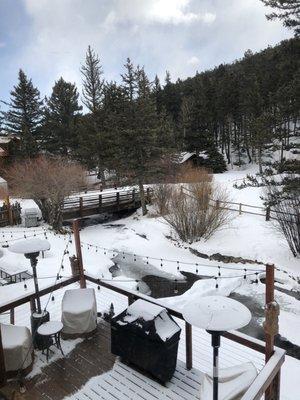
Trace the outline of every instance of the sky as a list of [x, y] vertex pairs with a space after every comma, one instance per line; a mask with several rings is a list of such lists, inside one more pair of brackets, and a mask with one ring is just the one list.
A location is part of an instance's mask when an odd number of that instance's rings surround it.
[[230, 62], [242, 57], [246, 50], [258, 51], [292, 36], [292, 32], [283, 27], [279, 21], [267, 21], [265, 17], [267, 10], [260, 0], [0, 0], [0, 100], [8, 100], [10, 91], [17, 81], [18, 69], [22, 68], [40, 90], [42, 96], [49, 95], [55, 81], [61, 76], [81, 87], [80, 65], [84, 60], [86, 50], [89, 44], [99, 54], [103, 67], [105, 79], [119, 81], [125, 59], [130, 56], [134, 63], [144, 66], [151, 79], [157, 74], [163, 81], [166, 69], [170, 71], [172, 81], [190, 76], [225, 62]]

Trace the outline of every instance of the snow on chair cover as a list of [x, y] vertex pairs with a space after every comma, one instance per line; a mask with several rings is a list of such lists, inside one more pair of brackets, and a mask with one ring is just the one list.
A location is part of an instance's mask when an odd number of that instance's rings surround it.
[[[239, 400], [247, 390], [255, 379], [257, 375], [257, 371], [254, 365], [251, 362], [224, 369], [220, 369], [219, 374], [219, 400]], [[213, 399], [213, 379], [212, 374], [204, 374], [203, 383], [202, 381], [200, 392], [200, 399], [202, 400]]]
[[26, 327], [22, 326], [18, 326], [6, 324], [1, 324], [1, 331], [3, 348], [4, 352], [5, 368], [7, 372], [16, 372], [20, 369], [24, 370], [32, 364], [32, 338], [30, 330]]
[[95, 292], [94, 289], [80, 289], [66, 290], [63, 297], [62, 304], [62, 318], [63, 328], [62, 333], [69, 335], [78, 335], [90, 333], [96, 329], [97, 319], [97, 312]]

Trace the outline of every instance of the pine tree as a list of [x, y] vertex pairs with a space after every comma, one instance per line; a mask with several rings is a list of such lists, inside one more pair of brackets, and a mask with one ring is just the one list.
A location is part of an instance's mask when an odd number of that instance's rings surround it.
[[[122, 151], [121, 157], [123, 170], [130, 174], [139, 186], [143, 213], [145, 215], [147, 211], [143, 185], [156, 171], [156, 165], [160, 160], [162, 155], [163, 149], [160, 145], [159, 138], [162, 128], [161, 120], [157, 114], [155, 100], [153, 97], [151, 85], [147, 76], [143, 68], [134, 69], [130, 63], [130, 74], [128, 74], [128, 62], [126, 66], [127, 73], [123, 75], [123, 87], [125, 92], [123, 122], [120, 132], [120, 144]], [[135, 88], [135, 92], [131, 89]]]
[[125, 70], [125, 73], [121, 75], [123, 83], [123, 87], [130, 101], [132, 102], [135, 96], [137, 88], [137, 73], [138, 73], [134, 68], [133, 64], [130, 59], [128, 57], [124, 66]]
[[77, 131], [80, 112], [82, 109], [78, 102], [79, 95], [75, 84], [67, 82], [62, 78], [60, 78], [53, 87], [51, 97], [46, 99], [45, 118], [43, 129], [44, 148], [53, 154], [64, 155], [69, 155], [72, 150], [76, 147], [77, 141]]
[[84, 105], [88, 108], [88, 110], [94, 114], [98, 111], [102, 103], [103, 95], [103, 90], [104, 82], [101, 77], [103, 73], [101, 64], [98, 55], [88, 45], [88, 49], [86, 54], [85, 63], [81, 68], [81, 72], [83, 76], [83, 88], [82, 92]]
[[261, 0], [264, 4], [264, 5], [275, 9], [276, 11], [266, 15], [267, 19], [271, 20], [278, 19], [283, 21], [283, 25], [291, 29], [295, 29], [295, 35], [298, 36], [300, 35], [300, 5], [299, 0]]
[[37, 88], [33, 86], [31, 79], [28, 79], [25, 73], [20, 68], [18, 78], [18, 83], [10, 93], [11, 97], [8, 111], [2, 113], [3, 117], [3, 124], [6, 131], [19, 136], [20, 140], [19, 156], [26, 158], [27, 157], [32, 157], [36, 155], [38, 151], [37, 138], [37, 133], [40, 125], [42, 113], [41, 111], [42, 103], [40, 99], [40, 94]]

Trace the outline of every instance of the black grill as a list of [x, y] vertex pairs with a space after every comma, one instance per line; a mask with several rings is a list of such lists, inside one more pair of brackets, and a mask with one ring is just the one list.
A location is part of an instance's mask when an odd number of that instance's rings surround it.
[[[139, 300], [126, 310], [111, 320], [111, 350], [113, 354], [120, 356], [123, 361], [133, 365], [147, 372], [160, 381], [164, 383], [171, 379], [175, 371], [177, 359], [178, 347], [181, 330], [178, 325], [164, 308], [153, 305], [143, 300]], [[147, 317], [143, 316], [144, 312], [136, 313], [131, 311], [137, 306], [139, 310], [145, 309]], [[150, 313], [147, 312], [150, 306]]]

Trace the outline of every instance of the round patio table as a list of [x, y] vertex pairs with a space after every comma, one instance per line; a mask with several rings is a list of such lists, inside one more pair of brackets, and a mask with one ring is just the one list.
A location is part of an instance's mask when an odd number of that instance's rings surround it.
[[251, 319], [251, 314], [248, 308], [239, 302], [224, 296], [204, 296], [206, 297], [201, 297], [196, 301], [186, 304], [183, 310], [183, 316], [186, 321], [192, 325], [205, 330], [211, 334], [213, 350], [213, 400], [218, 400], [218, 384], [219, 362], [219, 357], [220, 337], [222, 332], [241, 328], [247, 325]]
[[[39, 326], [37, 333], [42, 336], [43, 336], [45, 340], [44, 341], [46, 349], [46, 353], [47, 363], [48, 361], [50, 347], [53, 343], [61, 352], [63, 356], [64, 354], [61, 346], [60, 339], [60, 335], [63, 328], [63, 324], [59, 321], [48, 321]], [[44, 350], [43, 348], [43, 354], [44, 352], [45, 348]]]

